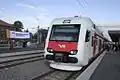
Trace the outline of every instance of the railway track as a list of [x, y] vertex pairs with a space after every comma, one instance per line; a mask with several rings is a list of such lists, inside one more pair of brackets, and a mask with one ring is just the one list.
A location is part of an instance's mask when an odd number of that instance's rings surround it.
[[8, 53], [4, 53], [0, 54], [0, 59], [3, 58], [14, 57], [18, 56], [31, 55], [43, 53], [45, 52], [42, 50], [36, 50], [34, 51], [30, 51], [18, 52]]
[[69, 71], [55, 70], [55, 69], [50, 71], [50, 72], [44, 74], [40, 76], [33, 79], [31, 80], [76, 80], [76, 79], [87, 67], [88, 66], [84, 67], [79, 71], [75, 71], [73, 72]]
[[83, 67], [80, 71], [66, 71], [58, 70], [54, 69], [49, 72], [42, 75], [31, 80], [76, 80], [77, 77], [90, 65], [96, 58], [95, 58], [92, 60], [91, 61], [88, 65]]
[[12, 55], [14, 54], [10, 55], [11, 54], [1, 55], [0, 56], [0, 69], [7, 68], [19, 65], [32, 62], [40, 60], [43, 60], [44, 59], [43, 54], [42, 52], [37, 53], [39, 52], [35, 53], [31, 52], [33, 53], [24, 53], [22, 54], [20, 53]]
[[33, 57], [21, 59], [16, 60], [12, 61], [4, 62], [5, 63], [0, 63], [0, 69], [2, 69], [12, 67], [23, 64], [32, 62], [41, 60], [45, 59], [41, 56], [36, 56], [38, 57]]
[[3, 58], [0, 58], [0, 64], [3, 63], [11, 62], [14, 61], [18, 61], [19, 60], [32, 58], [37, 57], [41, 57], [42, 56], [43, 58], [43, 54], [41, 53], [37, 53], [39, 54], [28, 55], [30, 54], [26, 55], [16, 56], [7, 57]]
[[65, 80], [69, 75], [73, 73], [73, 72], [64, 71], [58, 70], [54, 70], [56, 69], [52, 70], [51, 71], [40, 76], [36, 78], [32, 79], [33, 80]]
[[[2, 69], [7, 68], [5, 69], [12, 67], [23, 64], [28, 63], [30, 63], [36, 61], [43, 60], [44, 59], [43, 54], [44, 53], [38, 53], [34, 54], [26, 55], [22, 56], [24, 55], [20, 56], [21, 55], [17, 56], [19, 55], [15, 56], [11, 56], [3, 58], [3, 59], [7, 58], [6, 59], [8, 58], [8, 60], [3, 60], [3, 62], [0, 61], [0, 69]], [[96, 59], [94, 59], [90, 62], [91, 63], [81, 69], [80, 71], [72, 72], [68, 71], [64, 71], [53, 69], [51, 71], [41, 75], [42, 76], [39, 76], [31, 80], [75, 80], [88, 66]], [[0, 59], [2, 59], [1, 57]]]
[[91, 64], [88, 65], [84, 67], [79, 71], [73, 71], [75, 72], [71, 71], [67, 71], [57, 70], [56, 69], [52, 70], [51, 71], [40, 76], [36, 78], [32, 79], [33, 80], [76, 80], [76, 79], [87, 67]]
[[[99, 55], [100, 57], [100, 54], [97, 55], [97, 56], [90, 61], [88, 65], [84, 66], [80, 71], [76, 71], [72, 72], [68, 71], [63, 71], [54, 69], [49, 72], [42, 75], [31, 80], [76, 80], [77, 77], [87, 68], [96, 60]], [[102, 50], [101, 54], [103, 52]]]

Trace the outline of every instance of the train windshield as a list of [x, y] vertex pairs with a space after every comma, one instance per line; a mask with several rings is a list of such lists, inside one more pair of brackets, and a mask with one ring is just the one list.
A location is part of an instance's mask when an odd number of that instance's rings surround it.
[[53, 25], [50, 37], [50, 40], [61, 41], [65, 41], [78, 42], [79, 35], [80, 29], [80, 24], [78, 25]]

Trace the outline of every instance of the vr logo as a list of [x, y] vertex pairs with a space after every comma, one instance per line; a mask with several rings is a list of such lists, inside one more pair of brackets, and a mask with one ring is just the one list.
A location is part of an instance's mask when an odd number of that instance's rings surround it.
[[65, 45], [61, 45], [59, 44], [60, 49], [61, 48], [65, 48], [67, 46]]

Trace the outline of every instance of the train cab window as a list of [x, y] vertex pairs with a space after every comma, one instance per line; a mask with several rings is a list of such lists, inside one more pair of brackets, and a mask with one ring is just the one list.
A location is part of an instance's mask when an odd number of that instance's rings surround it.
[[82, 25], [78, 24], [73, 24], [75, 25], [53, 25], [50, 37], [50, 40], [61, 41], [67, 41], [74, 42], [78, 42], [79, 37], [80, 27]]
[[94, 25], [94, 29], [96, 29], [96, 25], [94, 23], [93, 27]]
[[92, 36], [92, 46], [93, 48], [94, 40], [94, 36]]
[[90, 38], [90, 31], [88, 29], [86, 32], [85, 42], [89, 42]]

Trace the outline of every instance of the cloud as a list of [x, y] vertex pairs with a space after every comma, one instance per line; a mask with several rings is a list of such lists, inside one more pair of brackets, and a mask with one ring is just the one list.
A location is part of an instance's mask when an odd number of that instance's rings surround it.
[[120, 25], [120, 21], [114, 20], [94, 20], [94, 23], [99, 26], [113, 26]]
[[4, 12], [4, 8], [0, 8], [0, 12]]
[[[8, 22], [9, 23], [13, 24], [15, 22], [13, 21], [20, 20], [23, 24], [25, 29], [26, 29], [28, 28], [31, 32], [35, 33], [36, 31], [36, 29], [31, 29], [33, 28], [37, 28], [38, 24], [40, 27], [41, 28], [45, 28], [49, 27], [49, 26], [51, 22], [55, 16], [56, 15], [52, 16], [54, 15], [50, 12], [50, 10], [41, 6], [37, 6], [33, 4], [34, 5], [26, 4], [22, 2], [23, 3], [18, 3], [14, 6], [19, 6], [20, 8], [23, 7], [22, 11], [23, 11], [21, 14], [19, 10], [17, 13], [17, 11], [12, 14], [8, 14], [12, 12], [10, 11], [9, 13], [5, 13], [2, 17], [2, 19]], [[25, 11], [27, 10], [23, 8], [31, 9], [27, 11]]]
[[31, 10], [32, 12], [31, 13], [35, 15], [33, 16], [37, 16], [37, 17], [42, 15], [43, 16], [47, 16], [47, 17], [51, 16], [51, 15], [48, 9], [47, 9], [43, 7], [34, 5], [35, 4], [29, 4], [19, 3], [15, 5], [18, 6], [28, 8], [33, 10]]
[[45, 8], [41, 7], [39, 7], [39, 9], [45, 12], [48, 12], [49, 10]]
[[40, 6], [37, 6], [33, 4], [29, 4], [21, 3], [17, 3], [16, 6], [24, 7], [36, 10], [36, 11], [49, 12], [49, 10]]
[[[9, 23], [13, 24], [15, 22], [13, 21], [20, 20], [23, 24], [25, 29], [27, 29], [28, 28], [30, 32], [31, 32], [35, 33], [37, 30], [37, 26], [38, 26], [39, 24], [40, 28], [45, 28], [49, 27], [50, 24], [54, 17], [50, 16], [52, 17], [47, 17], [41, 14], [38, 16], [39, 19], [37, 21], [37, 17], [29, 16], [31, 15], [26, 16], [26, 15], [19, 16], [15, 15], [14, 16], [8, 15], [3, 16], [1, 19]], [[36, 28], [36, 29], [34, 29], [32, 28]]]
[[[28, 28], [30, 32], [31, 32], [35, 33], [37, 30], [38, 24], [40, 27], [41, 28], [45, 28], [49, 27], [50, 24], [53, 18], [51, 17], [52, 18], [48, 18], [46, 17], [41, 15], [41, 17], [40, 15], [41, 19], [40, 17], [38, 21], [37, 18], [29, 16], [24, 17], [26, 16], [22, 17], [18, 19], [23, 22], [24, 28], [27, 29]], [[31, 20], [32, 20], [32, 21], [31, 22]], [[33, 28], [34, 28], [34, 29], [33, 30]]]
[[0, 8], [2, 10], [6, 9], [4, 8]]
[[32, 9], [36, 9], [36, 7], [34, 5], [30, 4], [18, 3], [15, 5], [28, 8]]

